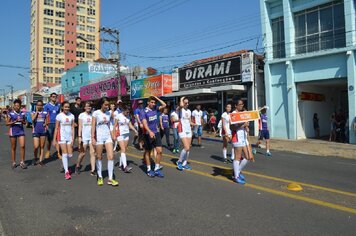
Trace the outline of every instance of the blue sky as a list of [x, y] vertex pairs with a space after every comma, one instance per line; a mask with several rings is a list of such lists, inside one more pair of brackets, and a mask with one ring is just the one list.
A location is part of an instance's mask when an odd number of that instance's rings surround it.
[[[261, 36], [261, 25], [258, 0], [129, 0], [101, 0], [101, 26], [116, 27], [121, 31], [121, 40], [122, 64], [132, 66], [139, 65], [145, 67], [149, 66], [156, 67], [160, 71], [164, 71], [174, 66], [183, 64], [194, 60], [242, 49], [261, 49], [261, 37], [257, 41], [256, 37]], [[28, 70], [17, 68], [6, 68], [1, 65], [29, 67], [30, 35], [30, 0], [13, 0], [11, 1], [4, 1], [0, 10], [0, 18], [2, 33], [0, 39], [1, 54], [0, 63], [0, 89], [10, 84], [14, 85], [17, 90], [29, 87]], [[101, 53], [107, 56], [109, 52], [115, 50], [114, 46], [106, 44], [101, 47]], [[18, 73], [23, 74], [27, 79], [20, 77]], [[146, 57], [166, 57], [160, 59]]]

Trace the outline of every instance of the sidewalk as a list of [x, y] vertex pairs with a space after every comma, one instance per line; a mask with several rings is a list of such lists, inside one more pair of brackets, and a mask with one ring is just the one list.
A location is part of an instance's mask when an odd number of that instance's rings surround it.
[[[292, 152], [309, 155], [337, 157], [347, 158], [356, 160], [356, 145], [350, 144], [331, 142], [326, 141], [322, 140], [309, 139], [303, 140], [293, 140], [275, 139], [271, 139], [271, 150], [285, 151]], [[218, 142], [222, 142], [222, 138], [216, 137], [212, 134], [208, 134], [208, 133], [204, 131], [203, 140], [209, 140]], [[251, 136], [250, 139], [253, 145], [257, 142], [257, 137]], [[265, 142], [263, 141], [261, 145], [265, 149]]]

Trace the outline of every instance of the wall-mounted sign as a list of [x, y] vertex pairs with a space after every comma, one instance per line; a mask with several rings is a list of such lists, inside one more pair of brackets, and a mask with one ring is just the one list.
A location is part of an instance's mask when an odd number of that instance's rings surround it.
[[102, 63], [90, 62], [88, 64], [88, 69], [89, 73], [93, 73], [108, 74], [116, 73], [116, 65]]
[[138, 80], [133, 80], [132, 79], [130, 88], [131, 88], [130, 92], [132, 101], [134, 99], [148, 98], [150, 96], [162, 96], [169, 93], [172, 93], [172, 77], [171, 75], [163, 74], [164, 75], [160, 75]]
[[235, 113], [230, 113], [230, 116], [231, 124], [240, 123], [256, 120], [260, 119], [259, 111], [255, 110], [257, 111], [247, 111]]
[[314, 93], [302, 92], [299, 95], [299, 99], [303, 101], [325, 101], [325, 95], [321, 94]]
[[205, 87], [209, 86], [226, 84], [234, 82], [241, 81], [241, 73], [240, 56], [237, 57], [229, 58], [196, 65], [179, 69], [179, 85], [180, 89], [184, 89], [200, 87]]
[[242, 82], [253, 82], [254, 78], [254, 72], [253, 55], [254, 55], [253, 52], [249, 52], [247, 53], [243, 53], [241, 56], [241, 74]]

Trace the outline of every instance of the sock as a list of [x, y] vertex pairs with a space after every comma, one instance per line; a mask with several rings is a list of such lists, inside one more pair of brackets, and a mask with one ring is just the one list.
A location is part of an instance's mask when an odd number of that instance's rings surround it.
[[269, 149], [267, 149], [267, 153], [269, 153]]
[[126, 155], [125, 153], [121, 153], [120, 162], [120, 167], [122, 164], [123, 168], [126, 168], [127, 164]]
[[122, 160], [122, 153], [121, 153], [119, 161], [119, 167], [121, 167], [123, 163]]
[[236, 179], [239, 175], [240, 173], [239, 167], [240, 161], [234, 160], [233, 163], [234, 175]]
[[245, 167], [249, 161], [248, 160], [244, 158], [244, 159], [240, 161], [239, 168], [239, 172], [241, 172]]
[[185, 155], [184, 159], [187, 163], [187, 161], [189, 157], [190, 151], [186, 151], [186, 155]]
[[65, 171], [66, 174], [68, 171], [68, 161], [67, 154], [62, 154], [62, 161], [63, 167]]
[[182, 165], [185, 166], [187, 164], [187, 160], [184, 160]]
[[160, 166], [160, 164], [155, 164], [155, 168], [154, 171], [155, 171], [159, 170]]
[[185, 157], [186, 153], [185, 149], [182, 149], [181, 153], [180, 154], [179, 162], [183, 162], [183, 161]]
[[231, 157], [231, 160], [234, 160], [234, 148], [232, 148], [231, 155], [230, 159]]
[[108, 168], [108, 176], [109, 180], [112, 180], [113, 178], [114, 162], [114, 160], [108, 160], [107, 166]]
[[147, 165], [147, 172], [151, 171], [151, 166], [149, 165]]
[[223, 148], [223, 158], [226, 159], [227, 159], [227, 149], [225, 148]]
[[99, 178], [102, 178], [102, 160], [98, 160], [96, 161], [97, 169], [97, 173]]

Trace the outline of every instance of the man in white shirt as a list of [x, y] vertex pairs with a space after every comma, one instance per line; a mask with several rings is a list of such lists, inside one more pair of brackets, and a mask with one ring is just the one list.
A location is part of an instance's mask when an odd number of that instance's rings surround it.
[[194, 129], [194, 134], [192, 140], [192, 144], [195, 136], [198, 140], [198, 147], [204, 147], [201, 145], [202, 133], [203, 135], [202, 129], [204, 122], [203, 117], [203, 113], [201, 110], [201, 106], [199, 105], [197, 105], [195, 110], [192, 113], [192, 123], [194, 123], [195, 124]]

